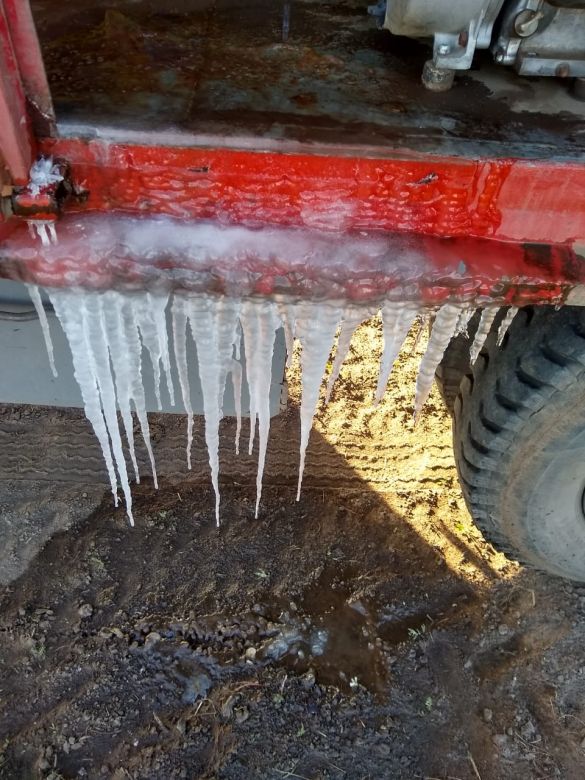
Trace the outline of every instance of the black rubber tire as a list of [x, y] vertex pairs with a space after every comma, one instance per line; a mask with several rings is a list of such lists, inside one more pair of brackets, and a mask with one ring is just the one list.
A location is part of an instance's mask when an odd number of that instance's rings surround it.
[[435, 377], [440, 393], [449, 412], [453, 414], [455, 401], [458, 395], [462, 378], [470, 371], [470, 349], [480, 316], [479, 310], [471, 319], [467, 328], [467, 333], [460, 334], [451, 340], [436, 371]]
[[501, 346], [496, 346], [496, 329], [492, 331], [474, 366], [461, 380], [453, 412], [454, 450], [461, 485], [469, 511], [487, 539], [496, 547], [523, 562], [557, 575], [578, 581], [585, 582], [585, 514], [583, 504], [585, 489], [585, 308], [565, 307], [556, 312], [551, 306], [520, 309]]

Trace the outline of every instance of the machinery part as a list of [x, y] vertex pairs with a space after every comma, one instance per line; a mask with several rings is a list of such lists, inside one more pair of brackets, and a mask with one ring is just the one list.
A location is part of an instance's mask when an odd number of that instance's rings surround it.
[[568, 306], [559, 310], [549, 307], [529, 307], [518, 312], [501, 346], [497, 346], [494, 328], [471, 372], [463, 380], [454, 407], [454, 450], [462, 489], [470, 513], [487, 538], [496, 546], [519, 560], [557, 575], [585, 582], [585, 308]]
[[514, 0], [505, 5], [497, 35], [492, 47], [494, 57], [498, 63], [513, 66], [521, 76], [585, 77], [585, 3], [581, 0], [571, 0], [563, 3], [556, 0]]
[[422, 82], [427, 89], [438, 92], [448, 91], [452, 86], [454, 81], [455, 73], [454, 69], [448, 68], [438, 67], [432, 59], [425, 62], [422, 74]]
[[[493, 27], [505, 0], [465, 0], [455, 3], [446, 3], [435, 0], [389, 0], [386, 14], [385, 27], [395, 34], [416, 38], [434, 38], [432, 66], [442, 70], [467, 70], [471, 65], [476, 48], [485, 49], [490, 46]], [[423, 83], [433, 90], [433, 83], [427, 81], [423, 76]]]
[[[435, 91], [448, 89], [456, 71], [470, 69], [476, 49], [491, 49], [496, 63], [513, 66], [522, 76], [585, 77], [585, 3], [581, 0], [471, 0], [449, 4], [431, 0], [390, 0], [386, 9], [385, 27], [395, 34], [416, 38], [433, 38], [433, 58], [425, 64], [422, 80], [426, 87]], [[495, 28], [498, 33], [492, 45], [492, 38]]]

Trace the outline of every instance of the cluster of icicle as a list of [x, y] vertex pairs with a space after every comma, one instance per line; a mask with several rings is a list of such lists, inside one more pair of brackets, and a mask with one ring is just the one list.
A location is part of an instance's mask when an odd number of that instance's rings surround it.
[[[223, 396], [229, 374], [233, 383], [237, 415], [236, 452], [240, 451], [242, 367], [239, 360], [242, 337], [246, 356], [246, 372], [250, 398], [249, 451], [251, 455], [257, 428], [259, 443], [257, 479], [256, 517], [259, 509], [270, 422], [269, 396], [274, 345], [277, 329], [284, 327], [289, 362], [296, 338], [301, 343], [302, 394], [300, 413], [301, 435], [297, 501], [300, 496], [306, 449], [326, 367], [337, 332], [337, 347], [325, 397], [330, 396], [357, 327], [376, 312], [377, 307], [308, 302], [293, 303], [174, 293], [171, 299], [165, 294], [49, 289], [49, 296], [69, 343], [86, 414], [93, 427], [103, 453], [116, 506], [118, 502], [118, 485], [123, 489], [129, 521], [133, 525], [132, 500], [118, 416], [119, 409], [135, 477], [140, 479], [134, 444], [132, 406], [136, 412], [157, 487], [156, 468], [150, 438], [141, 368], [142, 348], [148, 352], [154, 369], [155, 394], [160, 409], [162, 376], [172, 404], [175, 405], [166, 314], [170, 303], [173, 345], [183, 403], [187, 413], [187, 461], [190, 469], [193, 432], [193, 417], [187, 359], [188, 330], [195, 343], [203, 398], [206, 442], [216, 503], [215, 514], [219, 524], [219, 424], [223, 414]], [[415, 419], [429, 395], [436, 369], [452, 337], [465, 331], [474, 309], [464, 304], [448, 303], [435, 310], [428, 345], [420, 364], [415, 393]], [[401, 346], [415, 320], [429, 320], [416, 303], [387, 301], [381, 308], [384, 343], [374, 403], [381, 401]], [[472, 361], [477, 357], [499, 309], [492, 307], [484, 309], [471, 350]], [[30, 294], [40, 319], [52, 369], [56, 375], [49, 326], [38, 288], [29, 284]], [[510, 308], [500, 326], [497, 339], [502, 339], [517, 309]]]

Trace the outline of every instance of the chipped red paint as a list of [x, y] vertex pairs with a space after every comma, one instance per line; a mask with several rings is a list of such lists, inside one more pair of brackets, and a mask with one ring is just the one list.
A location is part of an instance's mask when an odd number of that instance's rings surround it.
[[385, 157], [359, 156], [329, 147], [288, 153], [160, 146], [144, 146], [109, 142], [104, 140], [53, 139], [42, 142], [42, 151], [69, 161], [74, 185], [89, 192], [85, 204], [70, 207], [78, 210], [117, 211], [145, 214], [161, 214], [188, 219], [213, 219], [225, 224], [301, 226], [329, 230], [386, 230], [438, 236], [490, 237], [502, 240], [558, 244], [585, 238], [585, 165], [523, 160], [478, 160], [425, 156]]

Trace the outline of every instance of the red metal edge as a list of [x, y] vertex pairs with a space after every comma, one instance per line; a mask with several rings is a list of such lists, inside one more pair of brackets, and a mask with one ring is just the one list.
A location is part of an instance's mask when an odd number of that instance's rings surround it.
[[14, 184], [26, 184], [33, 156], [33, 139], [28, 115], [24, 90], [21, 80], [18, 61], [13, 46], [10, 27], [4, 1], [0, 0], [0, 155]]
[[156, 135], [151, 146], [98, 140], [46, 139], [41, 144], [42, 153], [65, 159], [70, 165], [74, 188], [87, 194], [86, 202], [71, 207], [78, 211], [119, 211], [138, 214], [161, 214], [188, 219], [206, 219], [258, 227], [269, 224], [336, 230], [386, 230], [447, 237], [457, 236], [555, 244], [569, 243], [585, 239], [585, 165], [577, 163], [516, 160], [477, 160], [442, 157], [388, 159], [337, 154], [334, 148], [316, 154], [311, 148], [293, 153], [265, 152], [222, 148], [170, 147], [156, 144]]
[[1, 0], [9, 27], [12, 44], [26, 98], [30, 108], [35, 131], [37, 135], [46, 135], [53, 134], [55, 127], [55, 118], [52, 100], [38, 38], [30, 6], [28, 0]]

